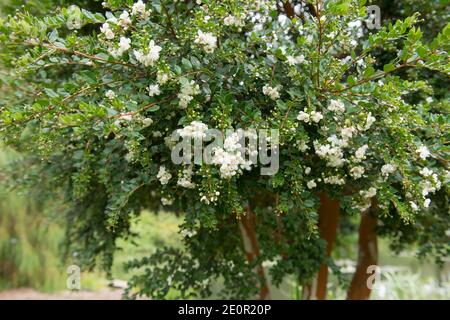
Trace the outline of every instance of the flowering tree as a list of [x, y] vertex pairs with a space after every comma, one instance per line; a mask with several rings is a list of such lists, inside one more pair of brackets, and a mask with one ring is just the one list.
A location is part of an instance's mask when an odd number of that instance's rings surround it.
[[[377, 262], [375, 229], [380, 219], [386, 223], [385, 233], [419, 222], [435, 206], [447, 228], [449, 220], [445, 201], [432, 202], [432, 195], [440, 190], [447, 197], [447, 156], [444, 150], [448, 126], [444, 116], [429, 115], [431, 100], [409, 103], [407, 97], [418, 92], [431, 92], [428, 82], [407, 76], [412, 69], [426, 69], [448, 74], [448, 25], [431, 42], [423, 41], [417, 14], [377, 30], [368, 30], [363, 22], [367, 14], [364, 0], [323, 0], [288, 2], [264, 0], [144, 1], [106, 0], [103, 13], [94, 13], [73, 5], [50, 17], [38, 18], [24, 12], [1, 21], [2, 62], [9, 71], [7, 80], [17, 94], [1, 107], [1, 135], [6, 142], [30, 153], [28, 179], [48, 189], [63, 190], [68, 204], [68, 239], [71, 250], [78, 252], [78, 262], [92, 267], [101, 253], [106, 269], [111, 264], [116, 238], [129, 236], [130, 221], [144, 208], [173, 210], [184, 213], [184, 249], [162, 248], [150, 257], [127, 264], [129, 268], [147, 267], [130, 281], [134, 293], [163, 299], [173, 287], [181, 297], [211, 295], [211, 280], [220, 279], [224, 282], [223, 296], [236, 298], [269, 297], [268, 278], [275, 286], [291, 275], [305, 288], [305, 298], [325, 298], [328, 266], [340, 212], [350, 215], [361, 215], [359, 264], [349, 291], [349, 298], [367, 298], [370, 291], [366, 286], [367, 267]], [[214, 148], [209, 163], [174, 163], [173, 132], [188, 140], [205, 142], [208, 129], [215, 129], [224, 134], [224, 146]], [[279, 157], [279, 168], [270, 174], [261, 174], [262, 163], [249, 162], [246, 156], [261, 155], [262, 149], [248, 149], [239, 154], [241, 133], [251, 139], [253, 130], [273, 130], [279, 134], [270, 136], [268, 155]], [[391, 53], [389, 61], [381, 63], [376, 54], [381, 49]], [[236, 129], [238, 133], [225, 135], [226, 129]]]

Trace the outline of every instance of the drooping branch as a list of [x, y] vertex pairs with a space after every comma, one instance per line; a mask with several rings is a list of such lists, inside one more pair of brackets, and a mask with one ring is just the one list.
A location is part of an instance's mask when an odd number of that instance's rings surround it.
[[[323, 192], [320, 195], [320, 206], [318, 211], [319, 215], [319, 229], [321, 238], [326, 241], [326, 258], [330, 257], [336, 237], [340, 211], [340, 205], [339, 200], [331, 199], [327, 193]], [[312, 300], [322, 300], [326, 299], [327, 291], [328, 267], [326, 263], [323, 263], [318, 273], [310, 283], [304, 286], [303, 299]]]
[[377, 223], [376, 212], [377, 208], [375, 202], [373, 202], [371, 207], [361, 215], [360, 228], [359, 226], [358, 255], [358, 260], [356, 269], [350, 286], [347, 293], [347, 299], [352, 300], [366, 300], [370, 298], [371, 288], [367, 283], [368, 279], [371, 275], [368, 271], [369, 266], [378, 264], [378, 250], [376, 229]]
[[[239, 223], [239, 227], [241, 232], [242, 240], [244, 249], [249, 263], [253, 263], [260, 255], [260, 251], [256, 231], [256, 216], [253, 212], [250, 206], [246, 206], [246, 215], [242, 217]], [[269, 287], [268, 285], [263, 266], [259, 263], [255, 268], [255, 270], [260, 280], [259, 299], [264, 300], [270, 299]]]

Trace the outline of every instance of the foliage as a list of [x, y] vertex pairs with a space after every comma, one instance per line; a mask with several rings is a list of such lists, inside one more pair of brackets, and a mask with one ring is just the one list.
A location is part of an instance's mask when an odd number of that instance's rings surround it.
[[[309, 1], [311, 6], [296, 17], [286, 17], [274, 1], [224, 0], [170, 2], [155, 0], [148, 3], [110, 0], [105, 14], [72, 7], [43, 18], [24, 13], [1, 20], [0, 35], [2, 64], [8, 70], [5, 80], [15, 92], [14, 100], [7, 96], [1, 100], [0, 133], [5, 142], [33, 155], [27, 177], [30, 183], [38, 183], [50, 190], [63, 190], [68, 204], [68, 243], [81, 263], [93, 267], [101, 254], [106, 270], [111, 266], [117, 239], [130, 236], [130, 221], [144, 208], [157, 209], [161, 206], [184, 213], [184, 248], [162, 248], [155, 255], [128, 264], [129, 269], [145, 266], [145, 272], [131, 281], [138, 293], [163, 299], [173, 287], [184, 297], [211, 294], [211, 279], [224, 279], [224, 297], [248, 298], [254, 295], [260, 280], [253, 271], [256, 264], [271, 262], [271, 277], [277, 285], [290, 274], [303, 284], [314, 275], [324, 258], [323, 245], [317, 231], [318, 192], [325, 192], [340, 199], [348, 214], [365, 211], [376, 197], [380, 217], [398, 222], [398, 230], [423, 219], [431, 209], [440, 211], [439, 230], [448, 230], [448, 210], [432, 194], [438, 191], [447, 196], [449, 175], [447, 169], [448, 115], [433, 110], [448, 110], [448, 100], [411, 102], [406, 98], [413, 94], [431, 94], [427, 79], [418, 80], [408, 75], [416, 69], [434, 70], [448, 75], [448, 49], [450, 30], [448, 24], [431, 42], [422, 38], [418, 15], [399, 20], [379, 30], [366, 30], [360, 22], [365, 16], [364, 0]], [[229, 168], [225, 166], [229, 154], [225, 151], [221, 164], [178, 166], [171, 162], [171, 133], [179, 129], [201, 135], [206, 126], [224, 131], [228, 128], [279, 129], [280, 167], [274, 176], [260, 175], [260, 166]], [[242, 248], [239, 223], [249, 207], [256, 215], [261, 256], [249, 263]], [[390, 61], [380, 61], [375, 54], [381, 49], [391, 52]]]

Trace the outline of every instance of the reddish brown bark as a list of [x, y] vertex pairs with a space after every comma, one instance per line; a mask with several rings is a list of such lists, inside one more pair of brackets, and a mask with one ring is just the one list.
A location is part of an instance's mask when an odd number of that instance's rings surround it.
[[[318, 211], [319, 215], [319, 229], [321, 238], [327, 242], [326, 250], [326, 258], [330, 257], [331, 255], [337, 232], [340, 209], [338, 200], [332, 199], [325, 193], [320, 193], [320, 206]], [[316, 300], [314, 299], [322, 300], [326, 299], [327, 291], [328, 267], [326, 263], [322, 264], [318, 273], [310, 284], [305, 285], [303, 294], [303, 298], [309, 300]]]
[[[249, 205], [246, 209], [246, 215], [241, 218], [239, 225], [241, 231], [243, 244], [244, 249], [249, 263], [253, 263], [255, 259], [259, 258], [260, 253], [259, 246], [257, 238], [256, 229], [256, 216], [251, 209]], [[258, 264], [255, 270], [258, 275], [260, 279], [260, 286], [259, 299], [264, 300], [270, 299], [269, 289], [263, 266], [260, 264]]]
[[350, 286], [347, 293], [347, 299], [352, 300], [365, 300], [370, 298], [371, 289], [367, 283], [368, 279], [371, 275], [368, 271], [368, 267], [372, 265], [377, 265], [378, 261], [378, 257], [377, 236], [375, 231], [377, 224], [377, 219], [375, 214], [375, 204], [373, 207], [361, 215], [361, 220], [359, 229], [358, 252], [358, 263]]

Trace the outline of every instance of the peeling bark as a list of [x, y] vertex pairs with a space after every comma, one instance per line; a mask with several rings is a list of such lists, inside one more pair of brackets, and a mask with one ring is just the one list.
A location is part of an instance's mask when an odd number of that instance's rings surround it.
[[377, 224], [376, 211], [376, 204], [372, 204], [371, 208], [361, 215], [361, 220], [359, 229], [358, 252], [358, 263], [350, 286], [347, 293], [347, 299], [352, 300], [366, 300], [370, 298], [371, 290], [368, 285], [367, 282], [371, 274], [367, 272], [369, 266], [378, 264], [378, 251], [376, 229]]
[[[247, 212], [245, 216], [241, 217], [239, 224], [240, 231], [241, 231], [243, 246], [249, 263], [253, 263], [254, 260], [258, 258], [260, 254], [258, 242], [256, 232], [256, 216], [251, 209], [249, 205], [246, 209]], [[254, 268], [259, 277], [260, 281], [260, 285], [259, 300], [266, 300], [270, 299], [269, 289], [263, 266], [259, 264]]]
[[[334, 243], [336, 238], [340, 210], [339, 205], [340, 205], [338, 200], [332, 199], [325, 193], [320, 193], [320, 206], [318, 211], [319, 215], [319, 229], [321, 238], [326, 241], [326, 258], [330, 257], [332, 252]], [[327, 293], [328, 267], [326, 263], [322, 264], [318, 273], [310, 283], [304, 286], [303, 299], [312, 300], [325, 300]]]

